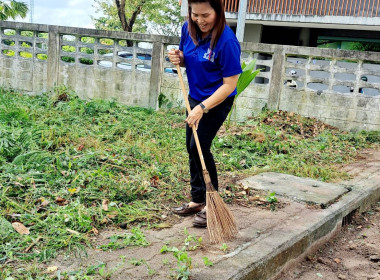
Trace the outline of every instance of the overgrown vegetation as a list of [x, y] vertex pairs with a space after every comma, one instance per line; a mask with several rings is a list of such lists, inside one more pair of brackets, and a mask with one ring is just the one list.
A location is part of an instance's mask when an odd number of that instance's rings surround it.
[[[24, 262], [44, 262], [55, 257], [60, 251], [85, 254], [85, 248], [91, 245], [89, 237], [100, 229], [108, 226], [124, 224], [131, 226], [153, 226], [161, 220], [160, 211], [188, 199], [188, 169], [184, 144], [184, 110], [157, 111], [122, 105], [114, 101], [85, 101], [78, 99], [74, 93], [63, 87], [57, 87], [53, 93], [39, 96], [27, 96], [14, 91], [0, 91], [0, 263], [3, 268], [0, 272], [0, 280], [12, 274], [17, 280], [17, 273], [33, 277], [40, 272], [31, 266], [30, 271], [14, 269]], [[247, 174], [251, 175], [265, 171], [276, 171], [328, 181], [347, 176], [338, 169], [338, 165], [353, 160], [358, 150], [379, 143], [380, 132], [344, 133], [320, 122], [289, 113], [264, 111], [260, 116], [250, 119], [243, 125], [231, 126], [228, 131], [222, 130], [215, 141], [213, 148], [220, 173], [238, 175]], [[140, 241], [146, 246], [143, 238], [136, 231], [133, 236], [117, 236], [103, 249], [116, 249]], [[30, 234], [18, 234], [12, 226], [16, 221], [29, 229]], [[230, 191], [230, 197], [235, 197], [235, 191], [241, 191], [235, 186], [224, 186]]]

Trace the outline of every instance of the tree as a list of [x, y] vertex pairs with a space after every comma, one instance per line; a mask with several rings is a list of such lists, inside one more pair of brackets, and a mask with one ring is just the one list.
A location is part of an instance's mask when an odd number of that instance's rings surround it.
[[28, 6], [24, 2], [20, 2], [12, 0], [8, 1], [0, 1], [0, 20], [6, 20], [10, 18], [15, 19], [19, 16], [22, 18], [25, 18], [27, 14], [28, 10]]
[[163, 35], [178, 35], [180, 30], [181, 23], [180, 8], [178, 4], [178, 0], [94, 0], [94, 5], [98, 12], [100, 12], [104, 15], [97, 18], [93, 18], [96, 28], [106, 30], [123, 30], [129, 32], [151, 33]]
[[148, 22], [147, 28], [149, 33], [170, 36], [179, 36], [181, 27], [183, 22], [183, 18], [180, 13], [180, 7], [178, 4], [178, 0], [161, 0], [161, 5], [160, 3], [156, 4], [156, 8], [153, 4], [144, 14], [144, 22]]

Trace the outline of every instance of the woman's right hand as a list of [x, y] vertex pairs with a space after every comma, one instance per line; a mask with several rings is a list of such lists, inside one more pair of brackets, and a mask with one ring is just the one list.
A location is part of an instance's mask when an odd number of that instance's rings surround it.
[[168, 52], [168, 56], [171, 63], [175, 65], [181, 64], [181, 58], [183, 55], [181, 51], [177, 49], [175, 50], [171, 50]]

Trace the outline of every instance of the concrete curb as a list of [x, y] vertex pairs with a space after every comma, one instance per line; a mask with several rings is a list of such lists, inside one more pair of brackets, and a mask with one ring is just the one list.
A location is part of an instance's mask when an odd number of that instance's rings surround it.
[[367, 209], [380, 198], [380, 175], [372, 174], [370, 176], [353, 181], [343, 182], [346, 186], [352, 186], [352, 191], [340, 198], [340, 200], [326, 209], [317, 212], [313, 214], [315, 219], [310, 220], [310, 217], [300, 217], [297, 224], [293, 226], [291, 231], [285, 226], [281, 224], [274, 226], [270, 233], [266, 236], [262, 238], [252, 238], [252, 242], [245, 243], [229, 254], [223, 256], [214, 262], [214, 267], [209, 270], [194, 270], [192, 275], [194, 279], [205, 280], [210, 279], [224, 279], [228, 280], [247, 279], [263, 280], [268, 279], [275, 279], [282, 271], [290, 266], [297, 261], [297, 259], [308, 253], [329, 239], [343, 224], [348, 223], [355, 212], [362, 212]]

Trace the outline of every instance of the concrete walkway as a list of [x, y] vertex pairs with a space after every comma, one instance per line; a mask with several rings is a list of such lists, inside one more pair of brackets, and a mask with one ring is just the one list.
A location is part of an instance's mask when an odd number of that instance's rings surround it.
[[[184, 228], [187, 228], [190, 235], [203, 238], [203, 247], [186, 252], [192, 259], [191, 279], [208, 280], [223, 279], [251, 279], [260, 280], [273, 279], [283, 270], [295, 263], [301, 258], [315, 249], [338, 232], [343, 223], [349, 223], [352, 216], [356, 211], [363, 211], [379, 199], [380, 195], [380, 151], [372, 154], [367, 162], [347, 167], [347, 171], [353, 175], [354, 179], [338, 183], [325, 183], [314, 180], [276, 173], [264, 173], [239, 181], [243, 185], [257, 190], [274, 191], [281, 201], [286, 204], [283, 208], [273, 211], [255, 208], [233, 207], [231, 208], [237, 220], [239, 228], [239, 234], [235, 240], [226, 243], [227, 247], [225, 251], [221, 250], [221, 245], [209, 245], [207, 231], [203, 229], [192, 228], [192, 217], [184, 218], [173, 226], [159, 231], [144, 231], [150, 244], [146, 247], [127, 248], [110, 252], [105, 252], [98, 249], [90, 250], [87, 258], [80, 258], [61, 259], [50, 265], [57, 265], [61, 271], [75, 271], [102, 262], [107, 264], [106, 268], [111, 274], [110, 279], [172, 279], [178, 267], [177, 262], [171, 252], [164, 254], [159, 252], [164, 245], [181, 249], [185, 241]], [[94, 242], [98, 244], [104, 244], [109, 242], [108, 237], [117, 234], [122, 234], [126, 231], [113, 231], [102, 232]], [[143, 260], [142, 264], [136, 266], [127, 261], [132, 259]], [[210, 267], [204, 266], [204, 256], [214, 264]], [[125, 256], [127, 262], [122, 263], [121, 256]], [[196, 245], [196, 241], [190, 244]]]

